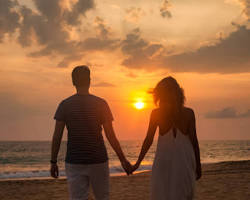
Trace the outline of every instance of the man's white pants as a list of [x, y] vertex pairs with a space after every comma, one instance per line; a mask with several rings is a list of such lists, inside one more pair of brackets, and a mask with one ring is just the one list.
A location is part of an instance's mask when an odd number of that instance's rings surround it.
[[88, 199], [89, 191], [89, 187], [91, 184], [93, 191], [96, 200], [109, 200], [109, 171], [108, 160], [107, 162], [98, 164], [74, 164], [66, 163], [65, 165], [67, 180], [69, 191], [70, 200], [86, 200]]

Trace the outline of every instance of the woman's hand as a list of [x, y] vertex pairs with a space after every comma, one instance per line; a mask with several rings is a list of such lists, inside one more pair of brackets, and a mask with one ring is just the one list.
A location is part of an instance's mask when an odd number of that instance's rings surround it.
[[127, 174], [129, 176], [130, 175], [132, 170], [132, 166], [131, 166], [130, 162], [125, 159], [122, 161], [121, 160], [121, 164], [124, 170]]
[[136, 162], [136, 164], [132, 166], [132, 169], [131, 174], [139, 168], [140, 164], [140, 162]]
[[199, 180], [201, 178], [202, 174], [201, 164], [200, 163], [197, 165], [196, 174], [196, 180]]

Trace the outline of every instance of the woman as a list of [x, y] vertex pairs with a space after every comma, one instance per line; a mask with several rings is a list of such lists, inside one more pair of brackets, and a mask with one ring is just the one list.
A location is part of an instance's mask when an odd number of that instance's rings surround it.
[[193, 110], [184, 106], [185, 99], [183, 90], [174, 78], [170, 77], [166, 77], [157, 84], [153, 91], [154, 100], [158, 108], [152, 111], [148, 130], [137, 162], [133, 167], [133, 171], [137, 169], [145, 156], [147, 152], [152, 144], [157, 127], [159, 127], [159, 134], [157, 148], [152, 169], [151, 192], [151, 200], [189, 200], [193, 199], [195, 178], [197, 181], [201, 176], [201, 170], [199, 146], [196, 133], [195, 116]]

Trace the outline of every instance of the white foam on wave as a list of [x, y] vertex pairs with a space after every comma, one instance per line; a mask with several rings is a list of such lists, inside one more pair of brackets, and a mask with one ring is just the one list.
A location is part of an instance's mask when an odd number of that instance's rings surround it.
[[[46, 177], [50, 177], [50, 173], [49, 170], [44, 170], [40, 171], [36, 170], [38, 171], [22, 171], [12, 172], [8, 172], [0, 173], [0, 179], [11, 179], [28, 178], [35, 178]], [[60, 176], [65, 176], [65, 170], [61, 170], [60, 172]]]
[[[10, 172], [6, 172], [0, 173], [0, 179], [16, 179], [35, 178], [43, 178], [50, 177], [50, 173], [49, 170], [36, 170], [32, 171], [22, 171]], [[113, 176], [119, 175], [123, 175], [125, 174], [123, 168], [120, 166], [111, 166], [110, 169], [110, 175]], [[148, 171], [146, 170], [151, 170], [152, 166], [150, 165], [141, 165], [137, 171], [137, 172]], [[65, 171], [66, 170], [60, 170], [59, 173], [60, 177], [64, 177], [66, 176]]]

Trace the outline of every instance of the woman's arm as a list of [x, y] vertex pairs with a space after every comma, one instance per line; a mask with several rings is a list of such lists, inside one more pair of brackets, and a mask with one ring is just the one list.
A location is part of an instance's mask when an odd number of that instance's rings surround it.
[[201, 167], [200, 156], [200, 152], [198, 140], [196, 132], [196, 121], [194, 112], [192, 111], [191, 121], [189, 135], [190, 139], [192, 143], [195, 155], [196, 163], [196, 171], [197, 175], [196, 180], [199, 180], [200, 179], [202, 174]]
[[154, 111], [152, 111], [150, 118], [149, 126], [148, 129], [147, 134], [142, 146], [141, 151], [139, 155], [138, 161], [136, 163], [133, 167], [133, 171], [135, 171], [137, 169], [144, 158], [146, 154], [151, 146], [153, 142], [153, 141], [157, 126], [156, 119], [156, 112]]
[[116, 137], [115, 133], [113, 128], [112, 121], [108, 121], [103, 124], [105, 134], [110, 144], [116, 153], [123, 167], [127, 174], [128, 175], [129, 175], [131, 170], [131, 165], [127, 160], [125, 157], [123, 152], [120, 146], [120, 144]]

